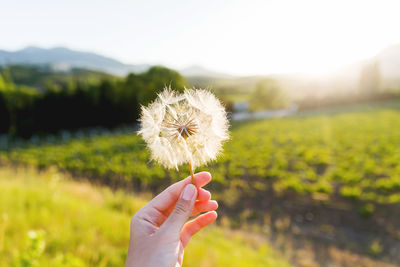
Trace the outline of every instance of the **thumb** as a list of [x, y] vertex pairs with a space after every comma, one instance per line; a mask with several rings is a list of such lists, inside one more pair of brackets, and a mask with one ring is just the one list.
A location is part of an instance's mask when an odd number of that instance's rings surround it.
[[186, 185], [179, 198], [173, 210], [170, 215], [161, 227], [167, 232], [172, 233], [180, 234], [182, 228], [185, 223], [191, 214], [193, 210], [196, 198], [197, 198], [197, 191], [196, 187], [192, 184]]

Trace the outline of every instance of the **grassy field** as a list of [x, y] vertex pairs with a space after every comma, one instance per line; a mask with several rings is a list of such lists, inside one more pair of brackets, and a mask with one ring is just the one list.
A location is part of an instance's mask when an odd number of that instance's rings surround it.
[[[0, 168], [0, 266], [124, 266], [129, 236], [129, 225], [131, 216], [148, 201], [149, 196], [138, 196], [119, 191], [113, 192], [105, 187], [95, 187], [85, 182], [72, 181], [55, 171], [47, 171], [39, 173], [31, 169], [20, 169]], [[287, 262], [283, 259], [265, 242], [256, 241], [246, 236], [243, 232], [226, 230], [218, 227], [211, 227], [198, 234], [192, 241], [185, 252], [185, 266], [290, 266]]]

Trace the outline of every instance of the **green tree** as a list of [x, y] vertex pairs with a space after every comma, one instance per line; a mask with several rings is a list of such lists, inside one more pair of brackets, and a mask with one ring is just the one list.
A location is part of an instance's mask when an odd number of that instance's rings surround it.
[[258, 110], [271, 109], [278, 109], [287, 106], [288, 102], [288, 99], [282, 88], [272, 79], [263, 79], [257, 83], [255, 90], [252, 94], [250, 98], [250, 110], [254, 111]]
[[0, 84], [0, 89], [2, 88], [1, 86], [1, 82], [3, 85], [3, 87], [7, 87], [9, 89], [13, 89], [14, 87], [14, 85], [10, 71], [8, 68], [3, 68], [5, 69], [2, 69], [0, 74], [2, 82], [1, 81]]
[[5, 80], [3, 78], [0, 72], [0, 90], [4, 89], [6, 86]]
[[183, 76], [177, 72], [173, 70], [164, 67], [158, 66], [151, 67], [147, 72], [140, 75], [142, 82], [142, 86], [138, 93], [137, 98], [140, 104], [145, 105], [154, 100], [159, 92], [163, 90], [164, 87], [169, 86], [174, 89], [178, 91], [182, 91], [187, 84]]
[[[181, 92], [187, 84], [185, 80], [178, 72], [164, 67], [156, 66], [143, 73], [129, 75], [125, 78], [112, 77], [105, 74], [79, 70], [66, 75], [62, 73], [42, 73], [41, 81], [37, 81], [31, 78], [41, 71], [35, 68], [20, 66], [14, 68], [8, 67], [0, 70], [0, 132], [14, 134], [21, 136], [28, 137], [35, 132], [56, 132], [62, 129], [77, 129], [81, 127], [91, 127], [95, 126], [114, 127], [121, 124], [130, 124], [136, 122], [140, 111], [140, 104], [145, 105], [154, 100], [157, 94], [167, 85]], [[22, 84], [25, 82], [31, 84], [41, 86], [32, 88]], [[14, 84], [13, 80], [21, 82]], [[15, 79], [14, 74], [19, 78]]]

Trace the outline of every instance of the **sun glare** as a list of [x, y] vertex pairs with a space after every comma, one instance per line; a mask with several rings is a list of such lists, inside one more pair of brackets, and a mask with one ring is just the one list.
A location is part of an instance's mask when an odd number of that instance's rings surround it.
[[291, 72], [299, 72], [317, 74], [329, 72], [347, 64], [371, 57], [390, 44], [400, 41], [400, 36], [393, 33], [400, 23], [395, 1], [390, 1], [250, 1], [240, 1], [222, 14], [209, 21], [188, 35], [183, 36], [181, 41], [194, 48], [199, 40], [199, 32], [204, 33], [201, 38], [207, 40], [216, 40], [201, 43], [202, 47], [196, 58], [199, 63], [209, 67], [238, 74], [256, 74]]
[[[109, 56], [126, 63], [137, 64], [143, 63], [164, 65], [178, 70], [193, 65], [200, 65], [206, 68], [236, 75], [245, 75], [294, 72], [316, 74], [326, 73], [355, 62], [372, 57], [391, 44], [400, 43], [400, 35], [398, 29], [400, 4], [399, 0], [301, 0], [245, 0], [185, 1], [173, 0], [173, 4], [164, 1], [118, 1], [110, 7], [107, 1], [97, 1], [95, 13], [88, 19], [92, 4], [76, 0], [62, 4], [47, 0], [41, 0], [41, 5], [27, 0], [25, 5], [29, 7], [21, 10], [20, 5], [11, 1], [0, 18], [0, 24], [4, 23], [2, 49], [13, 50], [31, 45], [49, 48], [56, 46], [64, 46], [78, 50], [90, 51]], [[112, 17], [104, 21], [105, 14]], [[74, 20], [69, 16], [74, 13]], [[80, 8], [74, 9], [77, 4]]]

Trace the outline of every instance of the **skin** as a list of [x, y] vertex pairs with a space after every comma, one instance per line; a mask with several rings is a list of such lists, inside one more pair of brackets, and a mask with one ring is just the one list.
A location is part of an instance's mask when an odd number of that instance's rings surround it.
[[[215, 210], [219, 207], [216, 201], [210, 200], [211, 196], [210, 192], [201, 187], [211, 182], [211, 175], [205, 171], [194, 175], [194, 186], [191, 182], [191, 176], [172, 185], [158, 195], [134, 215], [131, 221], [131, 227], [129, 249], [126, 263], [126, 267], [178, 267], [182, 265], [184, 249], [188, 244], [192, 236], [206, 226], [216, 220], [217, 216]], [[203, 213], [197, 217], [188, 222], [188, 217]]]

